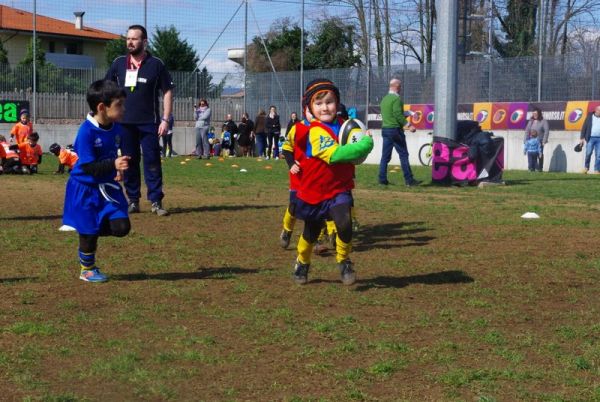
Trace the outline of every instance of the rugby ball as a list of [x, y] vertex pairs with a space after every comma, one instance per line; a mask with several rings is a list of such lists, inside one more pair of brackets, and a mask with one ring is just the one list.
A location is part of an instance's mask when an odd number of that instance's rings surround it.
[[[342, 146], [348, 144], [356, 143], [360, 141], [363, 137], [367, 135], [367, 129], [363, 122], [357, 119], [349, 119], [344, 122], [340, 128], [338, 135], [338, 143]], [[366, 156], [352, 162], [353, 164], [357, 165], [362, 163], [366, 160]]]

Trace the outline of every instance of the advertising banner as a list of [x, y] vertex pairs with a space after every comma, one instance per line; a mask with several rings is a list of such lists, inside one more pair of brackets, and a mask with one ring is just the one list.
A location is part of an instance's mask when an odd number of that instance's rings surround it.
[[580, 131], [582, 127], [587, 114], [589, 102], [587, 101], [570, 101], [566, 103], [566, 108], [564, 116], [564, 129], [570, 131]]
[[20, 119], [20, 111], [24, 109], [29, 109], [29, 101], [20, 101], [0, 100], [0, 123], [17, 123]]
[[508, 112], [507, 129], [512, 130], [524, 130], [526, 126], [527, 122], [527, 118], [528, 102], [511, 102], [508, 108]]
[[509, 111], [510, 103], [492, 103], [492, 109], [491, 130], [506, 130], [508, 125], [509, 115]]
[[473, 113], [476, 121], [480, 122], [480, 127], [484, 130], [491, 130], [492, 126], [491, 124], [492, 116], [491, 117], [492, 111], [492, 103], [473, 103]]

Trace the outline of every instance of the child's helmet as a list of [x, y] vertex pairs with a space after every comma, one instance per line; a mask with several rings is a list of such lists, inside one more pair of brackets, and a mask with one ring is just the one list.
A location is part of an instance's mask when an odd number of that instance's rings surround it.
[[54, 143], [49, 147], [49, 151], [53, 154], [57, 155], [60, 151], [61, 148], [59, 144], [55, 143]]

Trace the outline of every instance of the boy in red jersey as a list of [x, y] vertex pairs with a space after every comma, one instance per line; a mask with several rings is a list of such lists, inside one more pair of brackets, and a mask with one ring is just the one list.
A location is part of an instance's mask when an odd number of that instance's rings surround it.
[[19, 156], [15, 149], [15, 148], [19, 148], [15, 145], [11, 146], [3, 135], [0, 135], [0, 173], [20, 173], [20, 165]]
[[331, 81], [324, 79], [312, 80], [307, 86], [302, 101], [313, 117], [310, 126], [296, 125], [294, 149], [294, 158], [298, 165], [300, 181], [297, 193], [296, 216], [306, 222], [298, 243], [298, 254], [294, 268], [293, 279], [298, 284], [307, 284], [312, 250], [326, 219], [331, 217], [337, 229], [336, 250], [336, 258], [343, 285], [351, 285], [357, 280], [349, 255], [351, 251], [352, 230], [351, 209], [353, 202], [351, 191], [354, 187], [354, 166], [351, 162], [369, 154], [373, 147], [373, 141], [370, 135], [366, 135], [359, 142], [342, 146], [338, 144], [337, 137], [342, 121], [337, 115], [340, 99], [339, 90]]
[[19, 154], [22, 171], [25, 174], [33, 174], [38, 172], [38, 165], [42, 163], [42, 154], [43, 154], [41, 146], [38, 144], [39, 136], [37, 132], [32, 132], [27, 138], [27, 142], [18, 145], [19, 150]]

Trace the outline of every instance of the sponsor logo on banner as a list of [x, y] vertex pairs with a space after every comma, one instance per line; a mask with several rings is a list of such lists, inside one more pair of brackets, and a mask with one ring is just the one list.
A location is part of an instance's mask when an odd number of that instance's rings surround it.
[[509, 103], [508, 110], [508, 118], [506, 126], [507, 129], [516, 130], [525, 129], [527, 122], [527, 115], [528, 103], [524, 102], [513, 102]]
[[479, 122], [480, 126], [483, 130], [491, 130], [492, 126], [491, 123], [491, 119], [490, 115], [492, 111], [492, 103], [473, 103], [473, 113], [477, 122]]
[[492, 103], [492, 114], [491, 129], [507, 129], [507, 122], [509, 103]]
[[[418, 130], [429, 130], [433, 128], [433, 116], [434, 118], [433, 109], [433, 105], [423, 104], [412, 104], [407, 106], [409, 106], [411, 115], [410, 120], [411, 124]], [[406, 111], [406, 104], [405, 109]]]
[[564, 129], [570, 131], [580, 131], [583, 125], [587, 113], [589, 102], [587, 101], [571, 101], [566, 104], [564, 119]]

